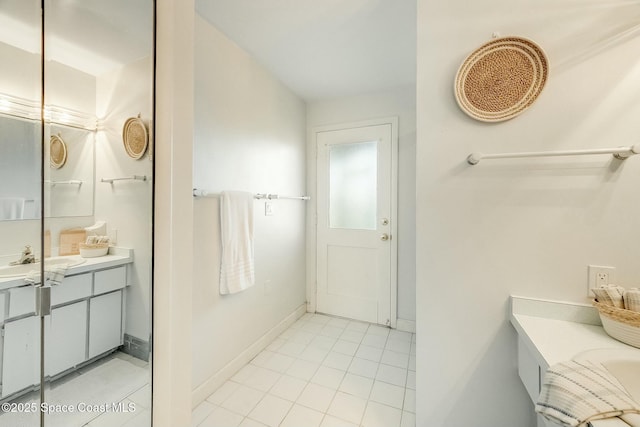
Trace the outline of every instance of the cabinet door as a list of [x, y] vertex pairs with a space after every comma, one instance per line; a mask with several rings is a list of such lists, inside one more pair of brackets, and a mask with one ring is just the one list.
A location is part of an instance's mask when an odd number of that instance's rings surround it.
[[122, 291], [117, 291], [111, 293], [92, 298], [90, 301], [89, 342], [89, 359], [117, 347], [122, 344]]
[[82, 301], [77, 303], [54, 309], [50, 315], [45, 317], [45, 375], [50, 376], [58, 374], [83, 362], [86, 358], [87, 311], [87, 301]]
[[39, 367], [40, 353], [40, 326], [39, 317], [33, 316], [26, 318], [6, 323], [5, 327], [2, 372], [2, 395], [7, 396], [13, 393], [35, 384], [39, 384], [40, 371]]

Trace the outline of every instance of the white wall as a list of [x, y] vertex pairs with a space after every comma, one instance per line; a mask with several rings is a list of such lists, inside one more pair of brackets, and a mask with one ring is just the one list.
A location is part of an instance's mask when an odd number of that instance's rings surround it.
[[2, 263], [5, 264], [19, 259], [23, 250], [25, 245], [30, 245], [38, 258], [40, 257], [40, 220], [19, 220], [15, 221], [0, 221], [0, 235], [3, 237], [0, 240], [0, 257], [2, 257]]
[[[129, 157], [123, 146], [122, 129], [126, 120], [139, 114], [144, 122], [149, 126], [152, 113], [151, 75], [153, 71], [151, 58], [147, 57], [105, 74], [97, 78], [97, 116], [104, 120], [104, 128], [96, 133], [96, 159], [95, 220], [105, 220], [110, 234], [117, 229], [117, 246], [132, 248], [134, 252], [134, 264], [128, 271], [125, 332], [145, 341], [150, 340], [151, 324], [151, 270], [152, 248], [152, 179], [153, 169], [151, 148], [148, 154], [137, 160]], [[146, 181], [122, 181], [111, 184], [99, 182], [103, 178], [130, 177], [134, 175], [146, 175], [150, 179]]]
[[[415, 97], [415, 87], [412, 86], [352, 97], [310, 102], [307, 107], [307, 124], [310, 133], [317, 126], [347, 123], [393, 116], [399, 116], [399, 124], [398, 193], [398, 304], [397, 311], [399, 319], [415, 321], [415, 173], [416, 132]], [[307, 149], [308, 172], [307, 170], [308, 189], [311, 195], [316, 189], [315, 139], [309, 138]], [[313, 237], [309, 239], [308, 249], [310, 253], [307, 278], [309, 283], [315, 283], [315, 231], [313, 221], [309, 220], [308, 235]], [[315, 203], [309, 205], [310, 210], [315, 209]]]
[[96, 87], [96, 77], [61, 63], [54, 61], [45, 61], [45, 104], [63, 107], [69, 109], [75, 110], [90, 115], [95, 114], [96, 110], [96, 100], [97, 96]]
[[40, 53], [31, 53], [21, 49], [2, 42], [0, 42], [0, 58], [3, 58], [3, 67], [0, 82], [0, 93], [33, 101], [39, 103], [41, 95], [41, 78]]
[[[195, 90], [194, 187], [215, 192], [232, 190], [302, 196], [305, 190], [305, 105], [245, 52], [200, 17], [195, 18]], [[217, 198], [194, 199], [193, 360], [192, 385], [194, 389], [204, 387], [220, 369], [305, 302], [305, 202], [290, 200], [274, 200], [275, 216], [264, 217], [264, 201], [255, 201], [255, 257], [256, 285], [239, 294], [219, 296], [219, 206]]]
[[[624, 37], [624, 31], [637, 25], [640, 12], [635, 4], [625, 3], [576, 4], [568, 0], [499, 0], [434, 2], [418, 0], [417, 179], [417, 326], [418, 332], [417, 401], [419, 426], [534, 427], [533, 407], [516, 373], [516, 334], [508, 322], [508, 299], [510, 294], [584, 302], [586, 298], [587, 264], [616, 265], [619, 282], [627, 287], [640, 281], [640, 265], [637, 261], [640, 211], [637, 194], [640, 159], [632, 158], [622, 163], [605, 156], [552, 159], [488, 160], [471, 167], [464, 162], [470, 152], [526, 151], [612, 147], [637, 143], [640, 129], [640, 80], [640, 37]], [[532, 108], [513, 120], [498, 124], [486, 124], [472, 120], [457, 108], [452, 89], [457, 68], [465, 56], [490, 38], [493, 31], [530, 37], [547, 50], [551, 66], [548, 84]]]
[[154, 222], [153, 363], [153, 426], [158, 427], [190, 426], [191, 412], [191, 326], [193, 258], [192, 171], [193, 164], [194, 58], [194, 0], [156, 0], [156, 96], [155, 173]]

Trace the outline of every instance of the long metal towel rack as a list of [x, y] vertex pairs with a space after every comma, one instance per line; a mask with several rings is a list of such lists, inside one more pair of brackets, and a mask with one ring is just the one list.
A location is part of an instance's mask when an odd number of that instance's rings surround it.
[[[265, 199], [270, 200], [281, 199], [304, 200], [310, 200], [310, 196], [286, 196], [277, 194], [263, 193], [257, 193], [253, 195], [255, 199]], [[211, 193], [207, 191], [194, 188], [193, 191], [193, 197], [219, 197], [221, 193]]]
[[623, 160], [636, 154], [640, 154], [640, 143], [632, 146], [612, 148], [594, 149], [557, 151], [535, 152], [507, 153], [490, 154], [474, 153], [470, 154], [467, 158], [467, 162], [471, 165], [477, 165], [481, 160], [488, 159], [524, 158], [533, 157], [543, 157], [566, 156], [582, 155], [605, 154], [611, 154], [618, 159]]
[[68, 180], [64, 181], [58, 180], [45, 180], [45, 183], [47, 183], [53, 186], [54, 185], [82, 185], [84, 181], [80, 180]]
[[146, 181], [148, 176], [144, 175], [135, 175], [133, 176], [128, 177], [112, 178], [103, 178], [102, 177], [101, 182], [106, 183], [113, 183], [114, 181], [133, 180]]

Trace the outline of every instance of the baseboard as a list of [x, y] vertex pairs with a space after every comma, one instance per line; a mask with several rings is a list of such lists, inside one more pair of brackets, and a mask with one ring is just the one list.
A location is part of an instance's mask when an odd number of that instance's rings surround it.
[[192, 391], [192, 406], [194, 409], [228, 380], [238, 371], [255, 357], [275, 339], [298, 319], [306, 313], [306, 304], [302, 304], [294, 311], [251, 345], [216, 373], [199, 386]]
[[148, 362], [150, 353], [150, 341], [146, 341], [126, 333], [124, 335], [123, 344], [121, 347], [121, 351], [144, 361]]
[[414, 333], [416, 332], [416, 322], [412, 320], [401, 319], [397, 319], [396, 329], [400, 331], [402, 331]]

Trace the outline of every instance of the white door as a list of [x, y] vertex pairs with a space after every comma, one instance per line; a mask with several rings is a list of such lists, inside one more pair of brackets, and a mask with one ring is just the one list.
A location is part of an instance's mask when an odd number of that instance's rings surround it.
[[395, 326], [395, 305], [396, 301], [394, 221], [395, 203], [395, 152], [396, 119], [379, 124], [316, 132], [317, 152], [317, 312], [325, 313], [384, 325]]

